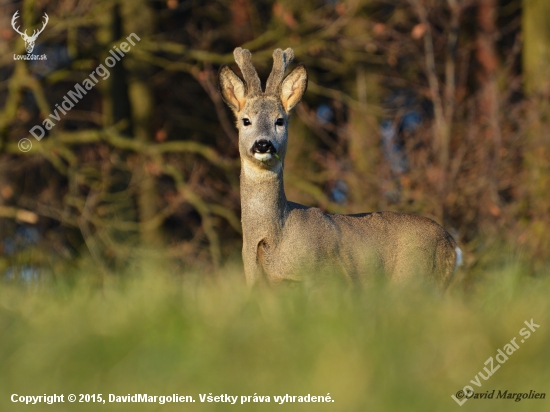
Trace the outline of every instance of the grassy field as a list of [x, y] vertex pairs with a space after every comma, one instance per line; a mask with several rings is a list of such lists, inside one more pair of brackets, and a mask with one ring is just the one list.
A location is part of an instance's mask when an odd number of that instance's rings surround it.
[[[550, 403], [550, 276], [528, 277], [521, 265], [511, 263], [505, 267], [486, 272], [468, 293], [455, 286], [443, 297], [424, 289], [376, 286], [357, 293], [337, 287], [310, 295], [301, 290], [276, 291], [260, 290], [251, 293], [244, 285], [239, 268], [227, 268], [207, 278], [192, 274], [176, 278], [159, 270], [107, 281], [101, 289], [94, 286], [88, 276], [82, 275], [75, 285], [67, 286], [61, 281], [39, 286], [3, 285], [0, 290], [0, 411], [218, 411], [235, 410], [346, 411], [549, 411]], [[194, 403], [109, 403], [109, 394], [124, 396], [139, 394], [192, 396]], [[485, 366], [487, 359], [495, 356], [515, 337], [519, 348], [486, 381], [478, 377], [480, 388], [470, 382]], [[9, 401], [12, 395], [64, 394], [65, 403], [27, 405]], [[460, 406], [450, 397], [468, 384], [481, 393], [495, 393], [493, 399], [470, 399]], [[274, 396], [330, 396], [331, 403], [277, 403]], [[546, 399], [496, 399], [498, 392], [547, 392]], [[239, 396], [235, 404], [201, 402], [200, 394]], [[78, 403], [81, 394], [101, 394], [106, 403]], [[531, 318], [538, 326], [526, 340], [519, 332]], [[268, 397], [270, 402], [254, 402], [254, 396]], [[77, 394], [76, 403], [68, 403], [68, 394]], [[241, 396], [250, 396], [250, 402], [242, 403]]]

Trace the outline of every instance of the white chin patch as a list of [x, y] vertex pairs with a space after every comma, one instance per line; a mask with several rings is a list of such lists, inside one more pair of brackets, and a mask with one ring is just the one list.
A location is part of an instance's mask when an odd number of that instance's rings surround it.
[[273, 156], [271, 153], [254, 153], [254, 157], [258, 160], [259, 160], [263, 162], [269, 161]]

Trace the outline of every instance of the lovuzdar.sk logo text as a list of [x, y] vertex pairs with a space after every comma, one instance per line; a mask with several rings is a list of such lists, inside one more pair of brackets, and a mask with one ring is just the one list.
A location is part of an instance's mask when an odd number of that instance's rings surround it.
[[42, 28], [37, 30], [33, 30], [33, 34], [29, 36], [26, 29], [24, 32], [20, 31], [20, 27], [18, 24], [16, 27], [18, 16], [19, 11], [16, 11], [13, 16], [11, 23], [14, 30], [19, 34], [20, 34], [25, 43], [26, 55], [14, 55], [14, 60], [46, 60], [47, 58], [45, 54], [41, 55], [36, 55], [32, 54], [34, 49], [36, 40], [39, 34], [43, 32], [49, 20], [48, 16], [45, 12], [43, 17], [44, 19], [43, 23]]

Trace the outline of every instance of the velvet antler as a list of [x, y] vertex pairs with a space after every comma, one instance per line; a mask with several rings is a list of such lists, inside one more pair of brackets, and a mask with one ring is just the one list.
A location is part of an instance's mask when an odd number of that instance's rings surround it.
[[266, 86], [265, 94], [277, 94], [284, 77], [284, 74], [288, 66], [294, 57], [294, 53], [291, 48], [287, 48], [284, 52], [280, 49], [276, 49], [273, 54], [273, 67], [269, 77], [267, 81]]
[[246, 86], [246, 93], [247, 97], [258, 95], [262, 93], [260, 80], [256, 71], [252, 63], [251, 55], [250, 51], [239, 47], [234, 50], [234, 54], [235, 60], [241, 71], [243, 75]]

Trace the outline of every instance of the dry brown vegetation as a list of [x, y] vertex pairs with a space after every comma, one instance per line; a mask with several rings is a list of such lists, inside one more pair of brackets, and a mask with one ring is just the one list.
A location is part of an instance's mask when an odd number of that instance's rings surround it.
[[[32, 1], [8, 3], [0, 20], [0, 245], [2, 269], [33, 265], [49, 273], [87, 253], [105, 273], [117, 272], [138, 254], [161, 249], [179, 266], [217, 266], [240, 251], [239, 195], [237, 138], [230, 112], [224, 107], [217, 89], [216, 72], [222, 63], [234, 65], [232, 51], [237, 45], [251, 50], [263, 81], [269, 72], [272, 49], [293, 47], [297, 62], [305, 63], [310, 77], [308, 92], [292, 119], [285, 172], [288, 199], [338, 213], [390, 210], [421, 214], [434, 218], [455, 235], [465, 251], [467, 268], [482, 266], [499, 249], [520, 251], [533, 270], [547, 266], [550, 255], [550, 195], [549, 76], [540, 44], [550, 44], [544, 1], [525, 4], [518, 0], [482, 0], [246, 1]], [[108, 50], [134, 32], [142, 40], [39, 142], [29, 135], [29, 129], [47, 118], [70, 90], [108, 57]], [[37, 40], [36, 53], [49, 55], [46, 62], [13, 61], [13, 53], [24, 54], [23, 42], [10, 26], [11, 15], [19, 9], [24, 27], [38, 26], [44, 11], [51, 19]], [[19, 139], [30, 138], [33, 150], [23, 154], [18, 148]]]

